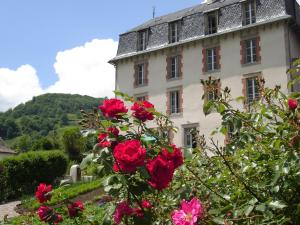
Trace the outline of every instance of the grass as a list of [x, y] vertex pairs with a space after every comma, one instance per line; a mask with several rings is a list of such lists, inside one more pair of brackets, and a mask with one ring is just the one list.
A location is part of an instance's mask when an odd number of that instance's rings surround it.
[[[58, 189], [53, 190], [51, 201], [48, 202], [49, 205], [56, 205], [66, 200], [71, 199], [77, 196], [99, 188], [102, 186], [101, 181], [102, 180], [96, 180], [94, 181], [74, 184], [70, 186], [66, 186], [57, 188]], [[22, 206], [30, 211], [35, 210], [40, 206], [40, 204], [34, 197], [30, 197], [22, 200]]]

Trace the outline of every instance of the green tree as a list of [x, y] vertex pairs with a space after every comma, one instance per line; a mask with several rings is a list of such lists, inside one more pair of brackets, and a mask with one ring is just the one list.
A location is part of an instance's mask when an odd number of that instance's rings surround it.
[[75, 162], [80, 162], [82, 159], [82, 152], [84, 152], [84, 146], [85, 146], [83, 138], [81, 135], [80, 130], [79, 128], [70, 128], [64, 132], [62, 137], [63, 141], [63, 144], [65, 152], [68, 154], [70, 160], [77, 161]]

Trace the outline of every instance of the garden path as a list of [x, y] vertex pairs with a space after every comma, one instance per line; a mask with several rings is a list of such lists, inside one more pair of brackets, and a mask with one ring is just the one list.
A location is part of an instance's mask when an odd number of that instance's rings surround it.
[[11, 202], [4, 204], [0, 205], [0, 221], [3, 221], [5, 215], [8, 215], [8, 218], [14, 217], [20, 215], [15, 211], [15, 207], [22, 202], [18, 201], [13, 201], [15, 202]]

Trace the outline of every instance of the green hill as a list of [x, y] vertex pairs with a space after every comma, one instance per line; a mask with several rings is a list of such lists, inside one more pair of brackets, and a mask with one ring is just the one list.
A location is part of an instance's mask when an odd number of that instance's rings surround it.
[[14, 142], [10, 140], [18, 139], [21, 136], [29, 136], [32, 138], [37, 138], [44, 137], [63, 127], [77, 125], [77, 123], [80, 118], [80, 109], [90, 111], [101, 103], [103, 99], [86, 96], [66, 94], [43, 94], [45, 95], [38, 96], [29, 101], [24, 104], [21, 104], [12, 109], [0, 114], [0, 136], [9, 143]]

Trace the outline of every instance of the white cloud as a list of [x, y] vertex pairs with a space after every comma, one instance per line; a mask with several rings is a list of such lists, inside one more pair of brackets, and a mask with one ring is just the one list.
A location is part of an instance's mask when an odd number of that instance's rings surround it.
[[107, 63], [109, 59], [113, 58], [115, 56], [117, 49], [117, 43], [111, 39], [103, 40], [94, 39], [90, 42], [86, 43], [82, 46], [71, 49], [58, 53], [56, 57], [56, 62], [54, 65], [55, 70], [58, 75], [58, 81], [47, 89], [47, 92], [58, 93], [67, 93], [87, 95], [96, 97], [113, 96], [114, 85], [115, 81], [115, 75], [114, 77], [115, 70], [113, 66]]
[[36, 71], [32, 66], [28, 65], [23, 65], [15, 70], [11, 70], [7, 68], [0, 68], [0, 111], [4, 111], [15, 106], [20, 103], [25, 102], [29, 100], [34, 96], [41, 94], [43, 92], [40, 86], [38, 77]]
[[0, 111], [4, 111], [30, 99], [34, 96], [49, 92], [54, 93], [66, 93], [88, 95], [96, 97], [113, 96], [115, 77], [114, 75], [115, 71], [113, 66], [107, 63], [109, 59], [113, 58], [116, 53], [118, 43], [111, 39], [101, 40], [95, 39], [86, 43], [82, 46], [77, 47], [57, 53], [56, 60], [54, 67], [58, 77], [58, 81], [44, 90], [41, 88], [36, 70], [30, 65], [23, 65], [15, 70], [4, 68], [0, 68]]

